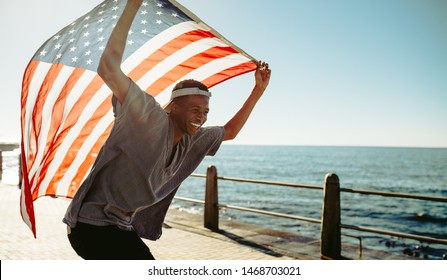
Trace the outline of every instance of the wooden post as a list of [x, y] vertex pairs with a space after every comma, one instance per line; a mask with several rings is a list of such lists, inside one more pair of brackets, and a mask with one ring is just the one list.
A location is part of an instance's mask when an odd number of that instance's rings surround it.
[[322, 259], [341, 259], [341, 230], [340, 226], [341, 222], [340, 215], [340, 188], [339, 179], [336, 174], [328, 173], [325, 178], [324, 193], [322, 214], [321, 237], [321, 244], [320, 251]]
[[206, 183], [205, 198], [204, 221], [204, 227], [216, 231], [219, 229], [219, 219], [218, 196], [217, 171], [216, 166], [209, 166], [207, 170]]

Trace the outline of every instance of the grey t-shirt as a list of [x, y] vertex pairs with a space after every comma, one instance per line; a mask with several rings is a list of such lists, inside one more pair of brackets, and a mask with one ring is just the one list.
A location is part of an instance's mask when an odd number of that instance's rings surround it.
[[214, 155], [220, 146], [225, 134], [224, 127], [213, 127], [201, 128], [194, 136], [184, 135], [178, 144], [172, 160], [169, 162], [173, 146], [173, 127], [170, 118], [153, 97], [141, 90], [132, 80], [126, 100], [121, 105], [113, 96], [113, 103], [115, 115], [115, 122], [109, 137], [101, 149], [89, 175], [81, 185], [68, 208], [63, 221], [71, 227], [75, 227], [78, 221], [99, 226], [104, 225], [115, 225], [126, 230], [134, 230], [142, 237], [154, 240], [160, 237], [162, 224], [169, 206], [181, 182], [193, 172], [206, 155]]

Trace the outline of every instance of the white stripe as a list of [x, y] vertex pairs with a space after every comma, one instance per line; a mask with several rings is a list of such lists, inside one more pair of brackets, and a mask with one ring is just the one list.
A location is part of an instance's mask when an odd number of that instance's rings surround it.
[[147, 42], [127, 58], [122, 64], [122, 69], [124, 73], [128, 74], [139, 65], [142, 63], [142, 59], [147, 58], [167, 43], [181, 35], [195, 30], [203, 30], [203, 27], [192, 21], [188, 21], [173, 26], [163, 31], [155, 36]]
[[209, 77], [217, 73], [219, 73], [227, 69], [238, 65], [251, 60], [242, 55], [238, 53], [221, 58], [216, 59], [192, 71], [183, 77], [176, 81], [173, 85], [166, 89], [161, 92], [156, 98], [157, 102], [163, 105], [168, 104], [170, 98], [170, 94], [175, 84], [180, 81], [186, 79], [204, 80]]
[[206, 38], [190, 44], [174, 53], [162, 61], [154, 67], [142, 77], [139, 81], [139, 85], [144, 89], [149, 87], [160, 78], [164, 76], [167, 72], [177, 67], [181, 63], [190, 58], [207, 50], [212, 47], [219, 46], [223, 47], [227, 46], [220, 41], [216, 39], [212, 38]]
[[[42, 107], [41, 112], [40, 134], [38, 136], [38, 144], [39, 142], [38, 152], [35, 156], [35, 159], [28, 176], [30, 178], [33, 176], [35, 176], [34, 184], [36, 183], [41, 169], [42, 158], [43, 159], [45, 155], [46, 146], [48, 138], [48, 134], [51, 124], [52, 114], [55, 102], [59, 96], [61, 90], [66, 83], [67, 80], [71, 75], [74, 69], [75, 68], [69, 67], [63, 67], [55, 79], [52, 87], [49, 91]], [[34, 192], [35, 185], [31, 186], [31, 192]]]

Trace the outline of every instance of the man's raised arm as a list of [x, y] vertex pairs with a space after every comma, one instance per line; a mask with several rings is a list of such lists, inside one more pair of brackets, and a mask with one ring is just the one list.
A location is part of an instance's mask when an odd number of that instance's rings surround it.
[[127, 95], [130, 84], [130, 79], [122, 72], [121, 67], [122, 59], [126, 43], [128, 33], [137, 12], [142, 3], [142, 0], [128, 0], [123, 12], [116, 25], [109, 39], [105, 49], [101, 57], [98, 67], [98, 73], [117, 98], [120, 103], [123, 103]]
[[269, 83], [271, 72], [267, 63], [263, 62], [258, 62], [256, 71], [255, 76], [256, 84], [252, 92], [245, 102], [242, 107], [224, 127], [226, 132], [224, 140], [231, 140], [235, 138], [244, 125], [248, 119], [250, 115], [256, 104], [264, 92]]

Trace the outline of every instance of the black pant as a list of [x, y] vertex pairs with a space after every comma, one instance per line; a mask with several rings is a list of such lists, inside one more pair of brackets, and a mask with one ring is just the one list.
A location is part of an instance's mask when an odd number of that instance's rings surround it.
[[68, 237], [72, 247], [76, 252], [80, 256], [84, 259], [91, 260], [155, 260], [148, 247], [134, 231], [128, 231], [122, 230], [115, 226], [96, 226], [78, 222], [75, 228], [72, 228]]

